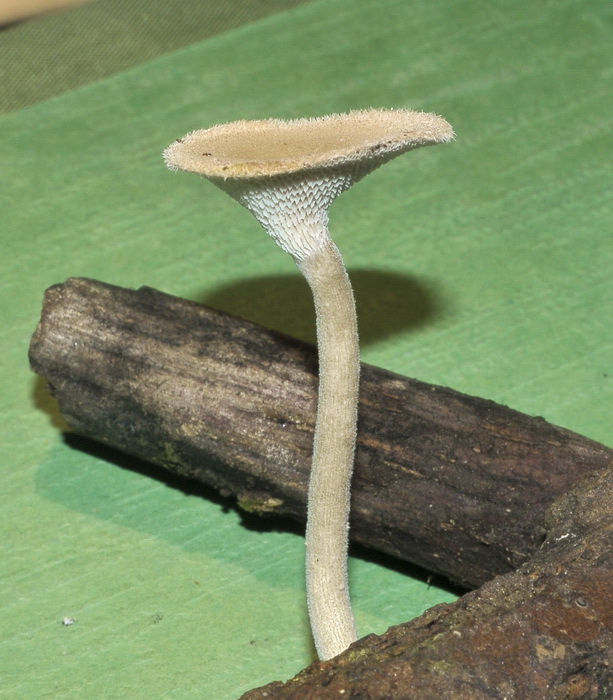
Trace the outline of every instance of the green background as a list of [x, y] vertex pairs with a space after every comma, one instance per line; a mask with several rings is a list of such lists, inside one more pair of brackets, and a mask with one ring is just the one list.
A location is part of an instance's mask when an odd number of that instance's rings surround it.
[[[409, 107], [442, 113], [456, 128], [453, 144], [413, 152], [390, 163], [340, 198], [331, 211], [331, 229], [355, 283], [366, 362], [503, 403], [610, 444], [613, 269], [611, 170], [612, 5], [607, 0], [530, 2], [316, 0], [302, 3], [214, 3], [237, 21], [207, 25], [187, 38], [184, 24], [166, 15], [147, 41], [140, 23], [125, 19], [118, 39], [131, 55], [124, 65], [111, 62], [103, 8], [112, 24], [114, 3], [97, 0], [90, 5], [0, 32], [6, 91], [0, 126], [0, 259], [2, 572], [0, 698], [235, 698], [251, 687], [293, 675], [312, 660], [302, 577], [303, 539], [298, 529], [256, 527], [221, 500], [165, 478], [130, 459], [63, 439], [62, 420], [26, 361], [29, 340], [38, 320], [44, 288], [75, 275], [131, 287], [146, 285], [209, 304], [312, 341], [314, 335], [308, 293], [293, 264], [234, 201], [197, 177], [166, 172], [160, 154], [165, 146], [188, 131], [239, 118], [312, 116], [364, 107]], [[349, 564], [359, 632], [379, 632], [455, 595], [399, 564], [358, 551]], [[99, 62], [103, 77], [88, 71], [82, 52], [64, 53], [69, 25]], [[23, 72], [44, 71], [28, 86], [17, 78]]]

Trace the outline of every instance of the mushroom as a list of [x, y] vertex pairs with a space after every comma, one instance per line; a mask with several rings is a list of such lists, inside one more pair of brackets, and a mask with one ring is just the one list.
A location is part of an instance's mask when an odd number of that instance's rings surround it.
[[192, 132], [168, 147], [163, 155], [170, 170], [183, 170], [204, 176], [247, 208], [283, 250], [290, 253], [312, 290], [316, 313], [319, 372], [318, 403], [309, 486], [306, 537], [306, 569], [308, 609], [314, 641], [320, 660], [330, 659], [345, 650], [357, 637], [347, 583], [347, 557], [351, 479], [355, 452], [359, 372], [359, 352], [355, 305], [352, 289], [340, 253], [328, 233], [328, 208], [335, 198], [360, 179], [389, 160], [414, 148], [449, 141], [454, 135], [449, 123], [437, 115], [401, 109], [389, 110], [369, 109], [311, 119], [238, 121]]

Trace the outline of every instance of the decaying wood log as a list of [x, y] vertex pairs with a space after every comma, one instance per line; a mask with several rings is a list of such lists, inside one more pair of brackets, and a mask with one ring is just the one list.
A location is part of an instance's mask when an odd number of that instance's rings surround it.
[[285, 684], [277, 682], [245, 694], [241, 700], [315, 700], [349, 698], [364, 700], [421, 700], [433, 698], [460, 700], [569, 700], [575, 698], [590, 700], [613, 698], [613, 468], [594, 473], [553, 504], [545, 522], [547, 538], [541, 550], [515, 572], [498, 577], [450, 605], [438, 605], [414, 621], [391, 628], [381, 636], [371, 635], [355, 642], [347, 651], [330, 661], [316, 663]]
[[[76, 432], [210, 485], [225, 495], [237, 495], [239, 506], [252, 511], [287, 515], [304, 521], [317, 385], [316, 353], [312, 346], [197, 304], [147, 288], [132, 291], [86, 279], [73, 279], [47, 290], [42, 317], [31, 343], [30, 358], [33, 369], [46, 378], [65, 418]], [[578, 435], [488, 401], [363, 365], [359, 414], [359, 433], [352, 503], [351, 537], [359, 543], [412, 562], [470, 588], [515, 569], [537, 550], [544, 536], [543, 517], [548, 507], [582, 477], [612, 461], [613, 451]]]

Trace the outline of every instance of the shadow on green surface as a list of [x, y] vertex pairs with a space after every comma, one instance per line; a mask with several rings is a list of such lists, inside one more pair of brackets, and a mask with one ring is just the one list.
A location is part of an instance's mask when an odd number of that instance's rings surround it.
[[[212, 545], [211, 530], [216, 525], [202, 520], [196, 501], [202, 498], [217, 507], [215, 522], [228, 517], [228, 527], [238, 526], [255, 533], [281, 533], [303, 537], [305, 524], [285, 517], [264, 517], [239, 510], [234, 497], [224, 497], [208, 486], [183, 477], [93, 440], [70, 433], [65, 433], [63, 442], [49, 460], [42, 464], [37, 473], [37, 488], [43, 496], [72, 510], [156, 537], [187, 551], [201, 552], [240, 564], [244, 558], [244, 552], [234, 558], [232, 548]], [[461, 591], [443, 577], [433, 575], [417, 566], [352, 542], [349, 553], [352, 557], [366, 561], [459, 595]], [[173, 491], [162, 500], [167, 511], [160, 511], [160, 485]], [[262, 546], [268, 548], [271, 542], [262, 540]], [[146, 495], [148, 490], [152, 494], [149, 500]]]
[[[259, 520], [256, 516], [240, 513], [232, 498], [225, 498], [209, 487], [177, 475], [96, 441], [71, 433], [65, 432], [36, 471], [36, 491], [44, 498], [69, 510], [100, 522], [128, 529], [190, 553], [243, 567], [246, 563], [244, 549], [227, 545], [239, 542], [241, 528], [257, 533], [278, 533], [280, 537], [301, 534], [299, 525], [290, 521], [276, 520]], [[249, 539], [249, 557], [258, 562], [270, 552], [271, 540], [258, 537]], [[300, 584], [277, 575], [278, 585]], [[267, 578], [267, 571], [253, 570], [254, 575]]]
[[[356, 300], [361, 347], [364, 347], [381, 341], [395, 334], [422, 326], [431, 321], [440, 311], [436, 292], [420, 281], [396, 272], [371, 269], [354, 269], [349, 272]], [[309, 342], [315, 343], [315, 324], [312, 298], [306, 282], [297, 270], [294, 275], [284, 275], [260, 277], [234, 282], [198, 298], [199, 302]]]

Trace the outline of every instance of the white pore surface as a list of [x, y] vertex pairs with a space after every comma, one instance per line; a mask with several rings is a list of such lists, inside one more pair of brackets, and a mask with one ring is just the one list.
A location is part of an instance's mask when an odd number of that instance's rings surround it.
[[325, 245], [329, 241], [328, 226], [328, 209], [333, 200], [352, 185], [360, 177], [354, 172], [327, 170], [300, 174], [250, 180], [230, 180], [214, 179], [215, 184], [227, 192], [249, 210], [283, 250], [290, 254], [297, 261], [304, 260]]

